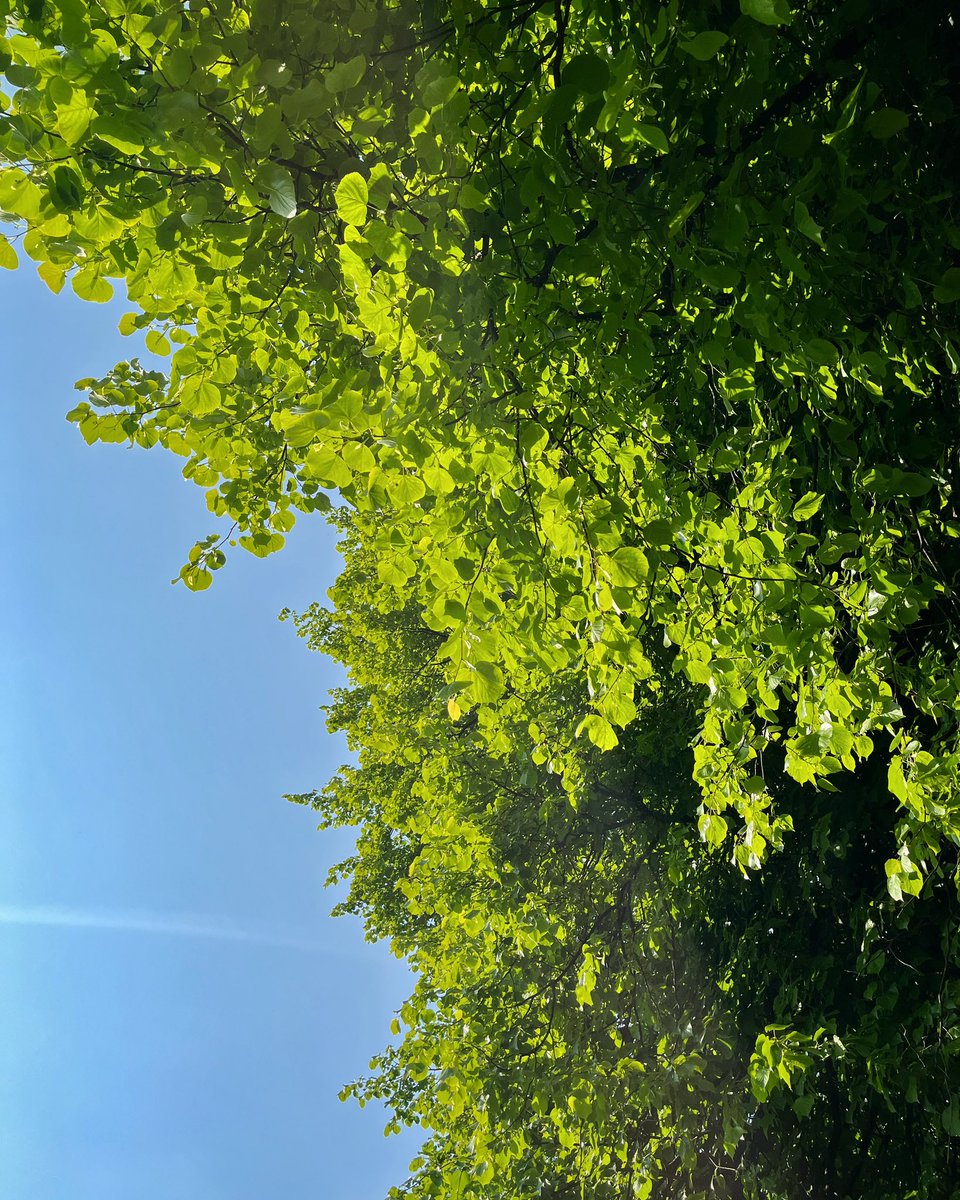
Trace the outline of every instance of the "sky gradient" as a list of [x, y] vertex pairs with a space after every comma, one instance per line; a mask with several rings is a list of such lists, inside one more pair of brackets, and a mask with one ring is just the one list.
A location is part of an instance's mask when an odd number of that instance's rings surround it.
[[345, 757], [344, 745], [326, 733], [318, 708], [339, 676], [276, 616], [322, 597], [338, 569], [333, 533], [320, 521], [301, 520], [282, 553], [261, 561], [237, 549], [205, 594], [170, 585], [193, 542], [216, 528], [198, 488], [180, 477], [182, 461], [162, 450], [87, 445], [63, 416], [79, 400], [72, 383], [139, 351], [115, 329], [124, 303], [97, 306], [49, 293], [29, 264], [16, 274], [0, 272], [0, 344], [3, 350], [2, 533], [6, 561], [0, 595], [4, 658], [0, 703], [0, 1194], [7, 1200], [376, 1200], [404, 1176], [417, 1139], [383, 1138], [383, 1114], [337, 1101], [338, 1086], [366, 1070], [411, 982], [386, 947], [366, 945], [356, 922], [327, 917], [336, 896], [322, 887], [327, 867], [350, 851], [348, 833], [315, 833], [315, 814], [280, 797], [321, 785]]

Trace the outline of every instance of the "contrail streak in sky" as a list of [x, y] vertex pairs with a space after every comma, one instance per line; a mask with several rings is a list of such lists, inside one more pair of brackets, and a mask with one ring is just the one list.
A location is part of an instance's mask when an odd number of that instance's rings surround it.
[[263, 929], [243, 927], [227, 919], [194, 914], [168, 914], [139, 910], [107, 910], [78, 908], [70, 906], [0, 904], [0, 924], [24, 926], [104, 930], [256, 944], [306, 952], [353, 956], [353, 951], [324, 945], [320, 942], [288, 936]]

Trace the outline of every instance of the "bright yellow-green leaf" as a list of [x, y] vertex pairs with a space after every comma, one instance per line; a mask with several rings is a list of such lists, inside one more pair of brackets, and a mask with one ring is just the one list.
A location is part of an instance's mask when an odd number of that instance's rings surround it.
[[598, 714], [590, 714], [580, 722], [576, 732], [578, 737], [585, 735], [595, 745], [602, 750], [611, 750], [619, 744], [619, 739], [615, 731], [608, 721]]
[[105, 303], [113, 297], [114, 291], [112, 286], [100, 273], [95, 266], [86, 266], [73, 275], [71, 282], [74, 291], [81, 299], [101, 303]]
[[39, 263], [37, 270], [38, 275], [47, 285], [50, 290], [57, 295], [62, 289], [66, 279], [66, 274], [63, 268], [49, 262]]
[[335, 195], [338, 214], [345, 223], [357, 227], [363, 226], [367, 218], [368, 190], [366, 180], [358, 172], [351, 172], [342, 178], [337, 186]]
[[343, 459], [329, 448], [320, 447], [310, 451], [307, 457], [305, 466], [308, 473], [326, 486], [343, 487], [350, 483], [352, 479], [352, 471]]
[[399, 505], [413, 504], [422, 499], [426, 492], [425, 484], [420, 478], [414, 475], [401, 475], [391, 479], [387, 486], [388, 493], [393, 501]]
[[806, 492], [793, 507], [792, 514], [794, 520], [801, 522], [809, 519], [819, 511], [824, 499], [824, 495], [813, 492]]
[[621, 547], [613, 553], [611, 560], [611, 578], [614, 583], [621, 586], [633, 586], [647, 579], [650, 572], [649, 561], [644, 551], [637, 547]]
[[18, 258], [15, 250], [6, 236], [0, 233], [0, 267], [11, 270], [15, 270], [18, 265]]

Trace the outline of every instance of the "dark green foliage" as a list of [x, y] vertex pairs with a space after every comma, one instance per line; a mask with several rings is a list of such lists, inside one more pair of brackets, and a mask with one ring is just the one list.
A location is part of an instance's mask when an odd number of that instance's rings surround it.
[[[697, 718], [686, 686], [677, 686], [646, 709], [615, 751], [583, 750], [568, 772], [578, 781], [568, 794], [545, 764], [533, 770], [528, 730], [513, 729], [507, 754], [492, 755], [477, 721], [448, 722], [437, 702], [444, 680], [415, 611], [394, 611], [371, 581], [373, 563], [352, 537], [344, 544], [348, 568], [334, 593], [339, 617], [317, 608], [297, 620], [302, 634], [349, 666], [355, 685], [337, 694], [329, 710], [331, 728], [345, 730], [360, 750], [360, 762], [319, 795], [306, 796], [331, 823], [362, 824], [346, 910], [366, 916], [372, 935], [390, 937], [419, 971], [420, 985], [401, 1015], [403, 1042], [374, 1062], [379, 1073], [346, 1093], [385, 1098], [403, 1119], [435, 1129], [418, 1174], [402, 1194], [484, 1196], [621, 1194], [775, 1197], [952, 1197], [956, 1157], [951, 1130], [958, 1073], [953, 1044], [960, 989], [955, 931], [960, 910], [945, 855], [917, 900], [897, 905], [882, 889], [891, 815], [885, 776], [872, 759], [831, 793], [800, 786], [768, 758], [768, 787], [797, 830], [750, 882], [696, 836], [689, 740]], [[555, 678], [533, 702], [546, 721], [565, 724], [578, 717], [574, 671]]]

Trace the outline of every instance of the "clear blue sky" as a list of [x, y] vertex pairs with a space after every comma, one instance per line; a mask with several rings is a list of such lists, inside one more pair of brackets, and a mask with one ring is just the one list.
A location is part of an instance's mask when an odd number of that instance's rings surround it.
[[409, 990], [409, 975], [384, 946], [367, 946], [357, 923], [327, 917], [335, 896], [322, 888], [327, 866], [350, 851], [347, 834], [317, 833], [315, 814], [280, 798], [321, 784], [344, 758], [343, 746], [326, 734], [318, 708], [336, 677], [330, 664], [311, 652], [276, 615], [322, 597], [337, 571], [333, 536], [322, 522], [301, 521], [284, 552], [262, 561], [236, 550], [207, 593], [169, 586], [192, 542], [215, 528], [199, 489], [180, 477], [181, 461], [164, 451], [87, 445], [63, 416], [78, 400], [72, 383], [137, 352], [115, 329], [126, 304], [85, 305], [66, 292], [53, 298], [28, 264], [15, 274], [0, 271], [3, 433], [0, 450], [2, 676], [0, 716], [0, 1197], [10, 1200], [376, 1200], [404, 1176], [417, 1139], [383, 1138], [383, 1113], [337, 1102], [338, 1086], [366, 1070], [368, 1058], [388, 1040], [390, 1018]]

